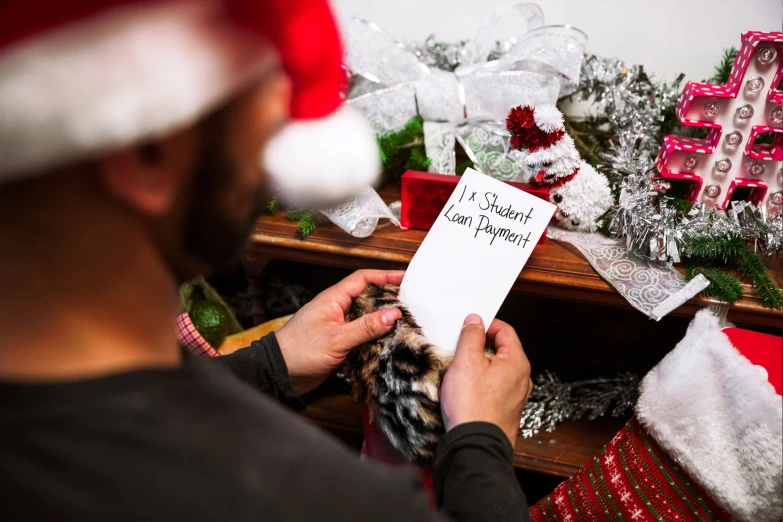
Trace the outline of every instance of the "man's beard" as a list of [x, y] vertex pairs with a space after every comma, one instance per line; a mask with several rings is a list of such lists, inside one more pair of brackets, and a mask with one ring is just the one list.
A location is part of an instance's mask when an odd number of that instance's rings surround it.
[[192, 256], [216, 270], [228, 267], [241, 253], [247, 241], [256, 220], [263, 210], [264, 186], [260, 185], [253, 197], [255, 205], [252, 211], [240, 221], [229, 219], [220, 205], [221, 197], [226, 187], [230, 185], [235, 174], [235, 169], [219, 137], [213, 135], [209, 142], [213, 145], [202, 148], [194, 180], [194, 194], [185, 225], [185, 250]]

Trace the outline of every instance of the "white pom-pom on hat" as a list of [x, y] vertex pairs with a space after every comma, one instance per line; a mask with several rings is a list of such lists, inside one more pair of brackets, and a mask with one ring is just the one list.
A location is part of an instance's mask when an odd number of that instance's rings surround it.
[[564, 128], [564, 118], [562, 113], [553, 105], [543, 105], [535, 107], [534, 111], [534, 120], [537, 126], [544, 132], [550, 133]]
[[360, 113], [346, 105], [323, 118], [294, 120], [285, 127], [269, 142], [263, 158], [264, 166], [271, 178], [271, 184], [287, 206], [310, 208], [341, 203], [377, 181], [381, 168], [380, 157], [374, 135], [368, 123]]

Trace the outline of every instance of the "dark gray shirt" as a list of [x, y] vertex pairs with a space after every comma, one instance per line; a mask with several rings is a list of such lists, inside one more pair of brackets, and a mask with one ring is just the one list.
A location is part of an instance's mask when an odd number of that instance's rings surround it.
[[[0, 383], [0, 521], [31, 520], [300, 521], [432, 521], [440, 518], [433, 510], [415, 472], [387, 468], [358, 458], [334, 439], [297, 417], [281, 404], [294, 408], [304, 407], [290, 385], [286, 366], [273, 334], [236, 353], [209, 361], [188, 357], [179, 369], [141, 370], [88, 380], [50, 384]], [[527, 521], [527, 503], [513, 473], [511, 446], [499, 427], [486, 423], [472, 423], [457, 427], [442, 439], [432, 471], [439, 511], [452, 520]]]

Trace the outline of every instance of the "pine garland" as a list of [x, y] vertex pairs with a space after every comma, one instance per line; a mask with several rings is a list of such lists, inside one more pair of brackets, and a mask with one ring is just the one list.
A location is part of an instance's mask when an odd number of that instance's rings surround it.
[[298, 221], [297, 227], [298, 231], [302, 237], [306, 237], [312, 233], [317, 226], [317, 218], [314, 212], [305, 210], [293, 209], [289, 209], [287, 212], [287, 219], [290, 221]]
[[735, 47], [730, 47], [732, 48], [725, 49], [720, 63], [715, 67], [713, 77], [704, 83], [709, 83], [725, 85], [727, 83], [737, 55], [738, 51]]
[[717, 238], [706, 236], [693, 238], [687, 245], [686, 270], [686, 279], [690, 280], [700, 273], [710, 281], [710, 285], [703, 292], [704, 296], [721, 298], [730, 304], [741, 298], [744, 294], [740, 281], [715, 266], [718, 263], [736, 268], [739, 272], [742, 279], [749, 279], [759, 297], [765, 305], [774, 308], [779, 308], [783, 303], [781, 292], [770, 278], [767, 269], [758, 253], [748, 248], [744, 239], [738, 236], [731, 235]]
[[781, 292], [770, 278], [766, 267], [758, 254], [746, 247], [739, 255], [737, 266], [743, 279], [750, 279], [759, 298], [768, 306], [775, 308], [779, 308], [783, 302], [781, 296]]
[[693, 207], [693, 203], [690, 202], [682, 198], [673, 198], [671, 203], [673, 208], [684, 215], [691, 211]]
[[427, 171], [431, 161], [426, 155], [426, 150], [424, 144], [423, 118], [418, 115], [409, 120], [402, 129], [398, 131], [376, 136], [377, 141], [381, 156], [381, 160], [384, 167], [384, 181], [388, 182], [399, 178], [404, 171], [408, 170]]
[[698, 275], [702, 275], [708, 279], [711, 284], [701, 293], [706, 297], [717, 297], [731, 304], [743, 297], [744, 291], [740, 282], [729, 274], [708, 264], [706, 264], [695, 259], [688, 259], [686, 262], [686, 279], [690, 280]]

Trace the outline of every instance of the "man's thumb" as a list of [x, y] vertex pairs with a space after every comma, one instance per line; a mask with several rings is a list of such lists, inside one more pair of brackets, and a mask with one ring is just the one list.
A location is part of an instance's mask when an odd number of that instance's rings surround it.
[[364, 315], [353, 321], [345, 325], [343, 331], [345, 340], [352, 348], [377, 338], [390, 330], [396, 320], [403, 316], [398, 308], [388, 308]]
[[486, 335], [482, 318], [476, 314], [470, 314], [465, 320], [463, 326], [458, 342], [456, 351], [455, 358], [473, 358], [479, 356], [483, 358], [486, 341]]

